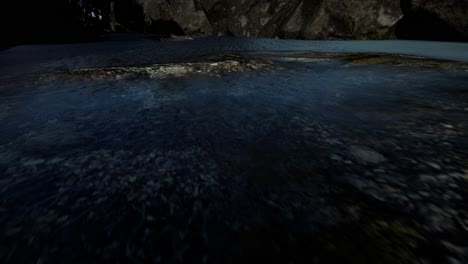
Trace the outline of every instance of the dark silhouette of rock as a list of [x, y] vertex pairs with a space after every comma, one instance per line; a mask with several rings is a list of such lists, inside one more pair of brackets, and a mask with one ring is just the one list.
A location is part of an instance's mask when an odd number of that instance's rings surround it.
[[67, 1], [55, 0], [43, 2], [29, 0], [29, 2], [4, 1], [1, 5], [2, 13], [2, 32], [6, 37], [1, 46], [7, 46], [14, 42], [84, 40], [94, 38], [105, 32], [144, 32], [162, 35], [230, 35], [242, 37], [269, 37], [311, 39], [387, 39], [391, 38], [463, 41], [468, 40], [468, 0], [388, 0], [376, 1], [370, 0], [350, 1], [330, 0], [154, 0], [71, 0]]
[[172, 20], [165, 20], [159, 19], [157, 20], [153, 20], [149, 26], [149, 31], [158, 35], [164, 36], [168, 36], [173, 35], [180, 36], [184, 35], [184, 32], [178, 23], [171, 19]]
[[399, 22], [396, 28], [396, 33], [397, 37], [405, 39], [423, 39], [430, 40], [453, 41], [468, 41], [468, 1], [464, 0], [448, 0], [444, 1], [426, 0], [422, 1], [408, 0], [401, 0], [401, 7], [405, 17]]

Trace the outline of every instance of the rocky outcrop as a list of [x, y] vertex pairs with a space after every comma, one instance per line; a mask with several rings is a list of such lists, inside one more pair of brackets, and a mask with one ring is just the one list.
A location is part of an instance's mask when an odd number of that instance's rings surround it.
[[272, 37], [276, 36], [279, 30], [301, 2], [300, 0], [290, 0], [286, 1], [282, 0], [245, 0], [243, 1], [229, 1], [228, 10], [228, 28], [230, 32], [236, 36], [251, 37]]
[[318, 1], [305, 1], [303, 7], [303, 13], [302, 18], [304, 21], [300, 33], [300, 37], [308, 39], [385, 39], [390, 36], [392, 27], [401, 19], [403, 15], [398, 0], [386, 0], [378, 1], [370, 0], [350, 1], [332, 0]]
[[371, 0], [359, 1], [319, 0], [234, 0], [228, 1], [224, 0], [193, 0], [189, 1], [177, 0], [170, 1], [160, 0], [140, 0], [148, 24], [160, 19], [168, 21], [172, 20], [179, 24], [185, 34], [230, 34], [243, 37], [272, 37], [318, 39], [343, 38], [350, 39], [380, 39], [388, 37], [392, 28], [402, 16], [399, 0], [385, 0], [377, 2]]
[[425, 10], [430, 13], [437, 15], [440, 19], [446, 23], [464, 38], [468, 39], [468, 0], [445, 0], [443, 1], [419, 1], [419, 5], [415, 5], [415, 8], [419, 8]]
[[[378, 1], [368, 0], [250, 0], [110, 0], [113, 12], [123, 11], [119, 17], [123, 17], [122, 13], [128, 14], [134, 5], [139, 5], [142, 11], [141, 15], [133, 15], [134, 19], [144, 20], [146, 31], [164, 35], [168, 34], [207, 35], [231, 35], [243, 37], [270, 37], [312, 39], [384, 39], [393, 38], [443, 40], [468, 40], [468, 0], [382, 0]], [[131, 19], [126, 19], [117, 18], [117, 24], [125, 25], [121, 28], [136, 28], [129, 25]], [[111, 22], [115, 20], [111, 15]], [[129, 6], [128, 2], [134, 3]]]
[[[345, 1], [339, 0], [79, 0], [63, 1], [55, 0], [47, 5], [31, 1], [29, 12], [23, 17], [22, 4], [5, 4], [2, 24], [7, 36], [14, 35], [13, 29], [5, 25], [12, 24], [21, 25], [18, 36], [33, 36], [38, 39], [47, 33], [46, 38], [57, 36], [74, 35], [95, 31], [97, 36], [103, 30], [133, 32], [147, 32], [162, 35], [232, 35], [242, 37], [271, 37], [305, 39], [384, 39], [393, 38], [468, 41], [468, 0], [349, 0]], [[76, 13], [76, 10], [84, 10], [82, 6], [96, 8], [99, 12]], [[95, 21], [94, 13], [102, 15], [102, 20]]]
[[149, 26], [155, 21], [163, 20], [168, 21], [175, 21], [182, 29], [184, 33], [188, 35], [201, 34], [212, 34], [212, 28], [201, 3], [197, 1], [175, 0], [168, 1], [166, 0], [140, 0], [139, 2], [142, 4], [146, 22]]

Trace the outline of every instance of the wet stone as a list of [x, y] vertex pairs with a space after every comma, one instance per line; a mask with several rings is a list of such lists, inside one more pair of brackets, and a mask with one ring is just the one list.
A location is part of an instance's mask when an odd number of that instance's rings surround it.
[[359, 161], [363, 163], [367, 163], [376, 164], [386, 161], [386, 158], [382, 155], [374, 150], [368, 147], [364, 146], [354, 145], [353, 147], [352, 145], [350, 150], [353, 156]]

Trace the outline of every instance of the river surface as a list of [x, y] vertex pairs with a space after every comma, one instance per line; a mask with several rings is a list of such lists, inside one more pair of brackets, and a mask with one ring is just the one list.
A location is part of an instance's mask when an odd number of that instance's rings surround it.
[[467, 263], [468, 255], [468, 44], [411, 41], [292, 41], [267, 39], [205, 38], [183, 41], [157, 41], [141, 36], [116, 36], [106, 42], [57, 45], [26, 45], [0, 51], [0, 259], [2, 263], [262, 263]]

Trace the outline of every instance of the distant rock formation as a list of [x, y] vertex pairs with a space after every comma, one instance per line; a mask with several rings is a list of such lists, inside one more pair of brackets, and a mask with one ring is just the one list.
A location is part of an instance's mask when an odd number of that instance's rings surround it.
[[132, 1], [142, 6], [146, 28], [158, 31], [156, 26], [151, 27], [154, 21], [171, 21], [176, 23], [182, 30], [185, 35], [231, 35], [245, 37], [269, 37], [311, 39], [382, 39], [395, 38], [443, 40], [468, 40], [468, 0], [384, 0], [380, 1], [368, 0], [266, 0], [119, 0], [121, 1]]
[[403, 16], [399, 0], [385, 0], [376, 2], [372, 0], [354, 1], [328, 0], [202, 0], [136, 0], [143, 8], [145, 23], [149, 26], [155, 21], [163, 20], [176, 22], [186, 35], [200, 34], [207, 35], [231, 35], [245, 37], [269, 37], [315, 39], [381, 39], [390, 37], [393, 33], [392, 28]]
[[76, 34], [79, 38], [89, 31], [95, 34], [106, 31], [131, 32], [146, 32], [161, 35], [230, 35], [242, 37], [270, 37], [302, 39], [390, 39], [394, 38], [460, 41], [468, 41], [468, 0], [349, 0], [345, 1], [341, 0], [71, 0], [67, 1], [53, 0], [45, 2], [32, 1], [20, 4], [10, 0], [0, 5], [2, 13], [0, 26], [4, 35], [19, 38], [47, 38], [66, 36], [72, 39]]

